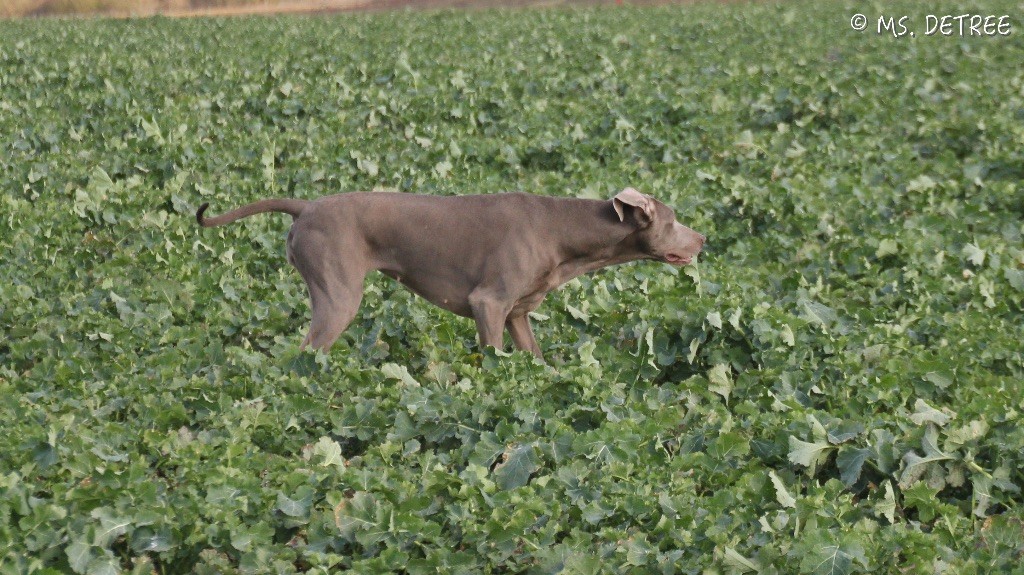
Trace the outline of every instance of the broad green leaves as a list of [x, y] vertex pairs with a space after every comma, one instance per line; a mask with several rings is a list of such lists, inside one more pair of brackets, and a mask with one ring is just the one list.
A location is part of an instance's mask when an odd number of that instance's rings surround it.
[[852, 486], [859, 480], [865, 462], [874, 455], [874, 450], [867, 448], [856, 448], [844, 446], [840, 448], [837, 456], [836, 463], [838, 469], [842, 480], [847, 486]]
[[796, 500], [789, 492], [782, 480], [778, 477], [774, 471], [769, 471], [769, 476], [775, 491], [778, 503], [784, 507], [796, 507]]
[[495, 481], [501, 489], [512, 489], [526, 485], [530, 477], [538, 468], [534, 453], [534, 447], [530, 445], [515, 445], [505, 450], [501, 458], [494, 468]]
[[721, 396], [727, 403], [733, 387], [732, 378], [729, 370], [729, 366], [725, 364], [717, 364], [712, 367], [707, 376], [710, 383], [709, 390]]
[[341, 536], [351, 542], [357, 542], [364, 546], [372, 545], [384, 537], [387, 532], [386, 522], [387, 518], [387, 510], [377, 502], [376, 498], [372, 494], [365, 492], [356, 492], [351, 498], [340, 501], [334, 506], [334, 521]]
[[321, 437], [314, 448], [314, 454], [321, 457], [320, 465], [327, 466], [333, 466], [340, 471], [344, 471], [345, 465], [341, 446], [336, 442], [327, 437]]
[[[0, 426], [0, 572], [484, 572], [832, 573], [1009, 570], [1021, 557], [1024, 261], [1020, 207], [1021, 44], [1018, 38], [929, 38], [909, 43], [849, 32], [835, 4], [801, 2], [347, 15], [226, 20], [28, 21], [0, 23]], [[266, 215], [218, 229], [197, 229], [193, 210], [207, 200], [215, 213], [268, 195], [306, 197], [369, 189], [444, 194], [514, 190], [602, 200], [628, 184], [656, 195], [710, 240], [701, 261], [681, 269], [645, 261], [582, 277], [549, 296], [532, 317], [550, 366], [521, 353], [478, 351], [473, 323], [433, 308], [388, 279], [371, 274], [357, 319], [328, 354], [297, 351], [309, 321], [305, 288], [284, 257], [288, 218]], [[1013, 14], [1015, 3], [984, 0], [972, 11]], [[924, 10], [908, 0], [886, 7], [893, 13]]]
[[790, 449], [789, 456], [789, 460], [793, 463], [807, 467], [813, 472], [819, 465], [823, 464], [831, 452], [835, 447], [823, 441], [807, 442], [801, 440], [794, 437], [789, 437], [789, 444]]

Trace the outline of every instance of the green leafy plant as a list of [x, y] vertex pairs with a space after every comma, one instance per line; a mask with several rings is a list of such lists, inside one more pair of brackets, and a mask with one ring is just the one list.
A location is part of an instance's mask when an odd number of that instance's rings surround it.
[[[440, 572], [711, 573], [1013, 572], [1022, 563], [1024, 252], [1022, 245], [1022, 37], [896, 39], [848, 29], [853, 6], [803, 2], [190, 20], [0, 21], [0, 443], [0, 571], [24, 573]], [[268, 196], [312, 197], [363, 188], [441, 194], [518, 190], [604, 199], [628, 184], [675, 205], [681, 219], [710, 238], [701, 263], [681, 269], [641, 262], [579, 278], [548, 297], [533, 320], [550, 366], [526, 354], [477, 349], [473, 323], [433, 308], [385, 277], [370, 277], [360, 314], [329, 354], [297, 351], [309, 318], [304, 287], [284, 259], [285, 218], [252, 218], [226, 229], [199, 230], [194, 207], [206, 201], [225, 208]], [[972, 11], [1017, 14], [1015, 3], [984, 1]], [[902, 1], [885, 10], [923, 16], [920, 4]]]

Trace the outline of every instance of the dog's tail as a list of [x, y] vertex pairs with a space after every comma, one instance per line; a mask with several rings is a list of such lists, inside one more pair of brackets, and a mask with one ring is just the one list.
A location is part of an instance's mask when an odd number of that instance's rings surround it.
[[208, 207], [209, 203], [203, 203], [196, 212], [197, 222], [204, 227], [213, 227], [227, 224], [252, 215], [268, 212], [281, 212], [296, 217], [300, 214], [310, 202], [306, 200], [294, 199], [268, 199], [255, 202], [218, 216], [208, 218], [204, 217], [204, 213]]

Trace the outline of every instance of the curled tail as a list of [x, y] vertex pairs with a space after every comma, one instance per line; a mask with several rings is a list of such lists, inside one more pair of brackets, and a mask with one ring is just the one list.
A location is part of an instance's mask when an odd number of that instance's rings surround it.
[[197, 211], [196, 216], [197, 222], [204, 227], [212, 227], [227, 224], [255, 214], [269, 212], [281, 212], [296, 217], [301, 213], [310, 202], [306, 200], [294, 199], [269, 199], [255, 202], [218, 216], [205, 218], [204, 213], [208, 207], [208, 203], [202, 204]]

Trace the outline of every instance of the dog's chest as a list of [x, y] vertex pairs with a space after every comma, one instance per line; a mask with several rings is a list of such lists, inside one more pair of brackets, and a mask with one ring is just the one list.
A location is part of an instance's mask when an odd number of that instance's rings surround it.
[[557, 268], [544, 274], [535, 281], [526, 294], [522, 295], [515, 303], [512, 310], [513, 314], [523, 313], [532, 311], [538, 307], [543, 300], [547, 293], [562, 285], [561, 276]]

